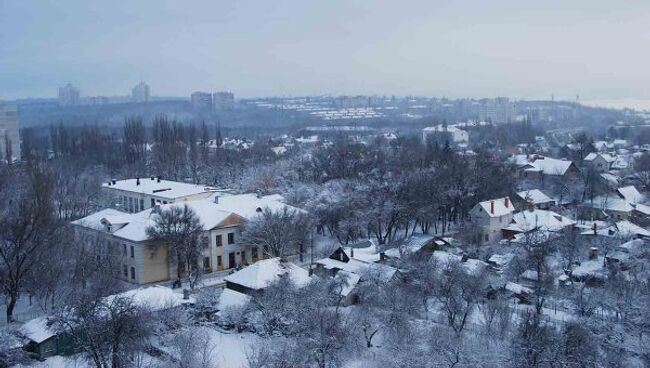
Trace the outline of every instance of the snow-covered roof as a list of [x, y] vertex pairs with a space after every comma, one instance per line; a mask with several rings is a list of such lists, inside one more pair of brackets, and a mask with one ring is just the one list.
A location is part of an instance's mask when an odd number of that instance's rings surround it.
[[631, 203], [642, 203], [645, 199], [645, 198], [634, 186], [630, 185], [630, 186], [621, 187], [617, 189], [618, 194], [621, 196], [627, 201]]
[[510, 253], [508, 253], [504, 255], [497, 254], [493, 254], [488, 260], [489, 263], [493, 263], [497, 266], [499, 267], [503, 267], [510, 263], [514, 258], [514, 254]]
[[340, 295], [345, 297], [349, 295], [350, 293], [356, 286], [359, 283], [361, 276], [357, 274], [342, 270], [335, 275], [335, 279], [339, 280], [343, 282], [343, 286], [340, 291]]
[[487, 263], [477, 259], [473, 259], [469, 258], [464, 261], [462, 256], [442, 251], [434, 251], [431, 257], [431, 261], [436, 262], [439, 267], [443, 268], [447, 266], [452, 263], [457, 263], [468, 273], [473, 274], [477, 274], [486, 269], [488, 265]]
[[554, 202], [554, 200], [538, 189], [529, 190], [517, 192], [518, 196], [523, 199], [534, 204], [542, 204], [552, 202]]
[[532, 165], [535, 170], [547, 175], [565, 175], [573, 163], [570, 161], [563, 160], [547, 157], [543, 158], [539, 158], [532, 162]]
[[138, 183], [138, 179], [132, 179], [118, 180], [113, 184], [104, 183], [101, 187], [105, 188], [119, 190], [135, 193], [145, 194], [172, 200], [202, 193], [214, 191], [216, 189], [206, 186], [166, 180], [160, 180], [160, 182], [155, 178], [140, 178]]
[[367, 262], [355, 259], [350, 259], [347, 263], [329, 258], [323, 258], [314, 262], [329, 270], [334, 269], [351, 273], [359, 275], [363, 279], [373, 278], [383, 282], [387, 282], [391, 280], [397, 271], [397, 269], [388, 265], [371, 262]]
[[477, 204], [477, 205], [491, 217], [499, 217], [514, 212], [514, 207], [508, 197], [503, 197], [505, 198], [500, 198], [491, 200], [483, 201]]
[[385, 252], [386, 256], [394, 258], [401, 258], [401, 254], [411, 254], [415, 253], [419, 251], [427, 244], [432, 241], [434, 237], [432, 235], [424, 234], [418, 234], [411, 236], [405, 240], [395, 248], [390, 249]]
[[128, 298], [132, 300], [133, 304], [143, 308], [146, 308], [152, 311], [157, 311], [177, 307], [183, 304], [189, 303], [193, 301], [192, 299], [184, 300], [182, 294], [174, 292], [171, 288], [158, 285], [157, 286], [147, 287], [130, 290], [122, 293], [109, 296], [103, 299], [106, 303], [110, 303], [116, 298]]
[[[209, 230], [214, 228], [233, 214], [247, 219], [251, 219], [265, 209], [276, 211], [286, 207], [292, 210], [303, 211], [283, 203], [280, 195], [271, 195], [259, 197], [255, 194], [248, 194], [232, 195], [221, 193], [214, 193], [211, 198], [183, 202], [159, 205], [159, 210], [164, 211], [175, 206], [180, 207], [187, 205], [199, 218], [204, 230]], [[98, 230], [104, 230], [103, 224], [112, 225], [112, 234], [118, 237], [132, 241], [138, 242], [147, 240], [146, 228], [155, 225], [155, 214], [156, 208], [151, 208], [140, 212], [130, 214], [111, 209], [105, 209], [73, 222], [73, 224]], [[218, 204], [213, 198], [218, 195]]]
[[559, 231], [569, 226], [574, 226], [576, 222], [566, 217], [551, 211], [536, 209], [532, 211], [522, 211], [514, 214], [512, 223], [504, 229], [519, 232], [526, 232], [535, 230], [548, 231]]
[[647, 230], [631, 222], [627, 221], [619, 221], [615, 223], [615, 224], [605, 228], [597, 228], [595, 235], [593, 229], [585, 230], [580, 233], [583, 235], [593, 235], [606, 236], [610, 237], [614, 236], [622, 238], [627, 238], [637, 236], [646, 238], [650, 237], [650, 231]]
[[41, 343], [46, 340], [56, 335], [56, 330], [50, 324], [47, 316], [43, 316], [31, 320], [22, 325], [19, 331], [20, 333], [32, 341], [36, 343]]
[[618, 248], [624, 250], [629, 253], [636, 253], [641, 251], [646, 248], [644, 240], [640, 239], [634, 239], [620, 245]]
[[252, 298], [251, 296], [247, 295], [231, 289], [224, 288], [222, 292], [219, 297], [219, 300], [216, 308], [220, 311], [230, 308], [242, 307], [249, 303]]
[[526, 171], [535, 172], [540, 172], [547, 175], [564, 175], [572, 165], [571, 161], [552, 158], [540, 155], [528, 155], [522, 154], [512, 156], [509, 161], [521, 167]]
[[286, 208], [297, 211], [304, 212], [303, 210], [291, 206], [284, 203], [284, 199], [281, 195], [277, 194], [262, 196], [258, 196], [254, 193], [231, 195], [221, 193], [217, 193], [205, 201], [214, 202], [214, 197], [218, 195], [218, 208], [221, 210], [231, 212], [247, 219], [252, 219], [262, 210], [268, 209], [272, 211], [278, 211]]
[[524, 279], [535, 281], [539, 280], [538, 279], [538, 272], [533, 270], [529, 270], [531, 269], [527, 270], [526, 270], [520, 274], [520, 277]]
[[282, 262], [279, 257], [261, 260], [238, 271], [226, 277], [225, 281], [244, 286], [250, 289], [257, 290], [264, 289], [277, 280], [280, 275], [288, 275], [293, 283], [299, 287], [304, 286], [310, 282], [308, 271], [290, 262]]
[[573, 269], [571, 275], [575, 278], [579, 279], [592, 278], [599, 278], [603, 279], [607, 277], [605, 276], [604, 261], [604, 257], [597, 257], [599, 258], [581, 262], [581, 264]]
[[621, 179], [621, 178], [616, 175], [609, 173], [601, 173], [600, 176], [604, 179], [611, 185], [618, 185]]
[[586, 161], [591, 161], [595, 160], [599, 156], [606, 161], [606, 162], [611, 163], [615, 161], [615, 158], [609, 154], [605, 153], [600, 153], [592, 152], [587, 155], [584, 159]]
[[110, 208], [107, 208], [94, 213], [90, 215], [80, 219], [73, 221], [72, 220], [72, 224], [96, 230], [103, 230], [104, 227], [101, 220], [105, 218], [116, 217], [129, 214]]
[[529, 288], [513, 282], [507, 282], [505, 286], [505, 289], [515, 294], [533, 294], [533, 290]]

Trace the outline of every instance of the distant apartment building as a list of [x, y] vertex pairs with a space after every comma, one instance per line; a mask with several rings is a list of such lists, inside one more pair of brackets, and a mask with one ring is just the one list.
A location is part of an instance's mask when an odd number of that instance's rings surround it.
[[443, 144], [447, 142], [451, 144], [469, 143], [469, 135], [467, 131], [460, 129], [453, 125], [446, 126], [442, 125], [438, 125], [431, 127], [427, 127], [423, 129], [423, 140], [425, 143], [429, 141], [439, 142], [437, 143]]
[[212, 94], [210, 93], [197, 91], [191, 94], [191, 103], [194, 109], [201, 110], [213, 110]]
[[369, 98], [365, 96], [341, 96], [334, 99], [333, 103], [334, 107], [339, 108], [363, 108], [369, 106]]
[[69, 106], [78, 105], [80, 102], [80, 91], [75, 87], [69, 83], [65, 86], [59, 88], [58, 97], [60, 105], [65, 106]]
[[223, 110], [232, 110], [234, 107], [235, 101], [233, 92], [217, 92], [213, 94], [213, 103], [214, 109], [218, 111]]
[[150, 101], [150, 86], [144, 82], [141, 82], [132, 89], [132, 100], [137, 103], [145, 103]]
[[502, 97], [491, 99], [482, 99], [479, 110], [479, 119], [482, 121], [487, 121], [496, 124], [503, 124], [513, 122], [515, 117], [513, 104], [509, 100], [508, 98]]
[[[20, 148], [19, 127], [17, 111], [16, 107], [0, 107], [0, 158], [5, 162], [20, 159], [21, 155]], [[11, 158], [6, 157], [9, 152], [11, 153]]]

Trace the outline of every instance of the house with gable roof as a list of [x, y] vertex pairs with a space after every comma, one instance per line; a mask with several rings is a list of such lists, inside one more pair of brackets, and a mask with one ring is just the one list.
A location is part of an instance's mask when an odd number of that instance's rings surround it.
[[479, 226], [481, 230], [481, 238], [484, 242], [493, 243], [502, 239], [502, 233], [501, 229], [512, 222], [514, 207], [509, 198], [505, 197], [491, 200], [483, 201], [475, 205], [469, 212], [469, 221]]

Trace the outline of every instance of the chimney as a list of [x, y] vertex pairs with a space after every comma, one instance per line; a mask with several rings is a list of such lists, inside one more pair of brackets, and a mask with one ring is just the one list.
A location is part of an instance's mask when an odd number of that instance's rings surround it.
[[136, 179], [136, 186], [139, 186], [140, 184], [140, 180], [138, 176]]
[[591, 247], [589, 251], [589, 259], [597, 259], [598, 255], [598, 248], [596, 247]]
[[155, 180], [155, 178], [156, 177], [152, 176], [150, 178], [151, 181]]
[[116, 184], [116, 180], [114, 179], [112, 179], [112, 184], [115, 185]]
[[217, 204], [219, 203], [219, 196], [217, 193], [214, 198], [214, 203]]
[[109, 179], [108, 184], [108, 186], [111, 186], [112, 183]]
[[354, 248], [352, 247], [350, 247], [350, 258], [354, 258]]
[[384, 252], [380, 252], [380, 261], [385, 261], [386, 257]]
[[507, 208], [509, 208], [509, 196], [506, 196], [504, 200], [505, 206]]
[[256, 197], [259, 198], [257, 199], [262, 198], [262, 194], [261, 190], [257, 190], [256, 193]]
[[490, 210], [491, 214], [494, 214], [495, 210], [495, 206], [494, 201], [493, 199], [490, 203], [491, 207], [490, 205]]
[[161, 178], [159, 175], [157, 178], [157, 182], [160, 183], [161, 182]]

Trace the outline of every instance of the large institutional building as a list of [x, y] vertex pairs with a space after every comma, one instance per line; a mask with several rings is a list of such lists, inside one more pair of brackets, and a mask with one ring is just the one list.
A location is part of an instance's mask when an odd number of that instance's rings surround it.
[[[0, 106], [0, 159], [5, 162], [9, 159], [5, 155], [10, 151], [12, 157], [10, 158], [12, 162], [21, 158], [20, 148], [19, 127], [17, 111], [16, 107], [4, 107]], [[10, 150], [6, 148], [8, 143]]]
[[209, 246], [204, 251], [200, 265], [206, 273], [234, 268], [238, 266], [250, 264], [262, 259], [264, 250], [253, 247], [246, 247], [240, 242], [241, 226], [244, 220], [253, 218], [266, 209], [274, 211], [285, 209], [299, 210], [285, 204], [282, 197], [278, 195], [239, 194], [235, 195], [217, 191], [212, 188], [182, 183], [148, 178], [116, 181], [103, 185], [103, 190], [115, 200], [114, 208], [105, 209], [73, 222], [78, 243], [87, 246], [92, 246], [97, 255], [111, 264], [117, 276], [125, 281], [137, 284], [143, 284], [166, 281], [175, 279], [177, 274], [176, 262], [171, 261], [167, 245], [152, 243], [147, 234], [147, 228], [155, 225], [155, 211], [164, 211], [174, 206], [188, 206], [199, 218], [204, 230], [203, 236]]
[[80, 102], [80, 91], [75, 87], [69, 83], [65, 86], [59, 88], [58, 96], [59, 100], [59, 104], [63, 106], [69, 106], [78, 105]]
[[150, 101], [150, 97], [151, 91], [149, 85], [144, 82], [142, 82], [135, 86], [132, 90], [132, 100], [137, 103], [143, 103], [148, 102]]

